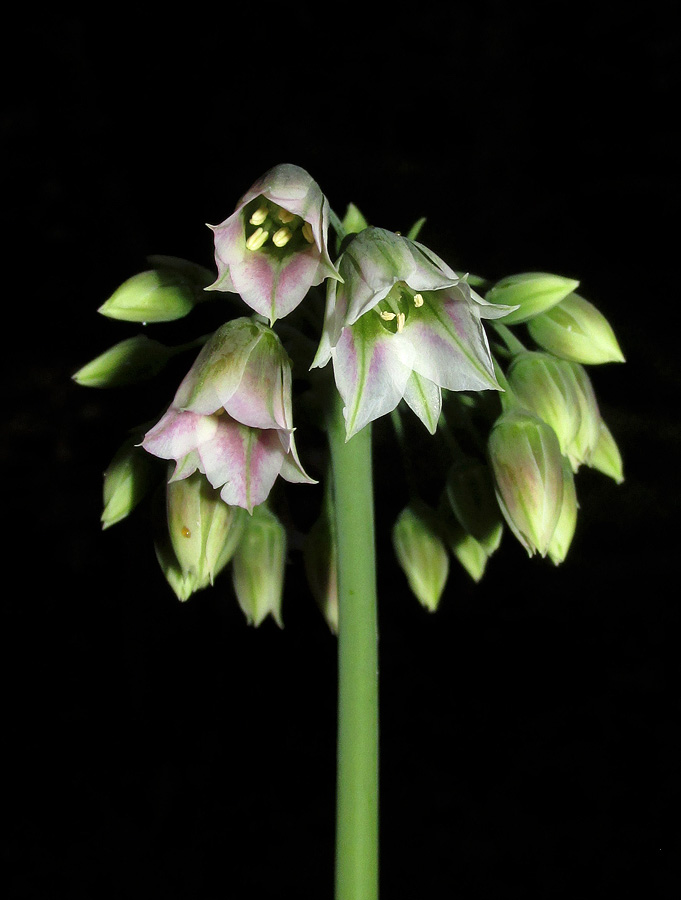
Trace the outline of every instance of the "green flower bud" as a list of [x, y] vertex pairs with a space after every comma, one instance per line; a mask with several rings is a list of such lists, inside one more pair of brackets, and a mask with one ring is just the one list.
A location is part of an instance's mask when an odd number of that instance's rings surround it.
[[334, 527], [330, 517], [324, 512], [313, 525], [305, 538], [303, 549], [303, 557], [307, 580], [314, 598], [329, 627], [334, 634], [338, 633], [337, 553]]
[[214, 279], [211, 273], [192, 263], [170, 257], [153, 257], [156, 267], [133, 276], [125, 281], [97, 311], [112, 319], [143, 323], [172, 321], [183, 317], [191, 311], [196, 303], [206, 299], [203, 289]]
[[531, 557], [536, 551], [545, 557], [558, 521], [562, 502], [563, 486], [562, 458], [558, 439], [552, 428], [537, 416], [519, 410], [502, 413], [492, 428], [488, 440], [488, 452], [498, 500], [503, 515], [512, 531]]
[[447, 580], [449, 568], [449, 560], [446, 547], [440, 535], [436, 522], [434, 512], [423, 503], [411, 503], [400, 513], [393, 528], [392, 537], [394, 549], [399, 563], [407, 578], [411, 590], [422, 605], [432, 612], [437, 609]]
[[485, 299], [491, 303], [519, 307], [504, 317], [504, 325], [512, 325], [526, 321], [556, 305], [577, 288], [579, 281], [547, 273], [529, 272], [506, 277], [497, 282], [485, 295]]
[[556, 527], [548, 547], [548, 555], [556, 566], [562, 563], [566, 557], [575, 532], [577, 517], [578, 506], [576, 494], [574, 475], [569, 460], [563, 456], [563, 498], [560, 513]]
[[162, 344], [143, 335], [138, 335], [119, 342], [81, 368], [73, 375], [73, 379], [81, 386], [108, 388], [124, 386], [148, 379], [159, 373], [172, 355], [172, 351]]
[[346, 234], [353, 234], [358, 233], [368, 227], [368, 223], [364, 216], [355, 204], [349, 203], [346, 209], [345, 215], [342, 221], [343, 228]]
[[489, 556], [482, 544], [460, 526], [455, 525], [448, 532], [448, 542], [452, 553], [474, 581], [479, 582], [483, 577]]
[[169, 482], [166, 489], [166, 505], [169, 536], [174, 553], [185, 580], [193, 584], [193, 589], [198, 590], [213, 583], [215, 578], [231, 559], [242, 536], [247, 512], [241, 508], [228, 505], [220, 497], [219, 491], [213, 488], [202, 473], [196, 472], [187, 478]]
[[488, 465], [475, 459], [461, 459], [450, 467], [446, 484], [446, 496], [457, 521], [464, 531], [482, 545], [495, 549], [500, 535], [501, 517], [495, 495], [493, 480]]
[[507, 372], [507, 380], [513, 396], [524, 408], [537, 415], [552, 427], [558, 437], [562, 453], [567, 453], [568, 448], [574, 440], [580, 427], [580, 408], [577, 385], [571, 364], [545, 353], [535, 352], [522, 352], [515, 356]]
[[532, 337], [540, 346], [561, 358], [584, 364], [598, 364], [610, 362], [624, 362], [624, 357], [609, 323], [599, 310], [591, 303], [575, 293], [571, 293], [549, 310], [538, 315], [528, 323], [528, 329]]
[[246, 523], [244, 533], [234, 556], [232, 571], [233, 583], [239, 604], [249, 623], [258, 627], [270, 613], [279, 626], [283, 627], [281, 611], [286, 553], [286, 532], [278, 518], [262, 503], [255, 508]]
[[613, 479], [618, 485], [624, 481], [623, 462], [619, 449], [608, 426], [601, 420], [599, 426], [599, 436], [590, 456], [588, 465]]
[[601, 418], [596, 396], [590, 379], [586, 371], [579, 363], [568, 363], [573, 372], [577, 389], [577, 399], [580, 422], [577, 432], [567, 448], [567, 454], [575, 472], [583, 462], [588, 465], [599, 439]]
[[103, 511], [101, 516], [102, 528], [106, 529], [127, 517], [147, 493], [152, 483], [154, 464], [149, 455], [136, 445], [140, 441], [132, 436], [119, 449], [104, 473], [103, 488]]

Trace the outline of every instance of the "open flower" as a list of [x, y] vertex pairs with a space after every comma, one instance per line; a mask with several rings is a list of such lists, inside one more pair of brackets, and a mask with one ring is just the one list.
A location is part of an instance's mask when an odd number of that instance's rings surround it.
[[371, 421], [393, 410], [403, 398], [433, 434], [436, 429], [441, 407], [441, 389], [464, 390], [499, 389], [482, 319], [504, 316], [511, 308], [487, 303], [434, 254], [420, 244], [382, 229], [370, 227], [359, 233], [348, 246], [338, 263], [342, 282], [329, 282], [324, 330], [313, 366], [323, 367], [332, 358], [336, 384], [345, 404], [347, 439]]
[[278, 475], [291, 482], [312, 482], [299, 461], [293, 436], [291, 404], [291, 363], [276, 334], [268, 327], [252, 319], [241, 318], [226, 323], [211, 336], [182, 382], [171, 405], [159, 422], [145, 436], [141, 446], [160, 458], [177, 461], [171, 480], [184, 479], [198, 470], [205, 475], [212, 486], [221, 489], [221, 497], [226, 503], [251, 510], [266, 499]]
[[217, 280], [206, 289], [237, 292], [250, 307], [273, 322], [289, 313], [299, 305], [311, 287], [319, 284], [327, 277], [337, 279], [339, 275], [332, 263], [327, 250], [327, 236], [329, 217], [328, 201], [317, 184], [305, 170], [294, 165], [285, 164], [274, 167], [259, 179], [240, 200], [233, 214], [219, 225], [210, 226], [214, 233], [215, 257], [218, 270]]

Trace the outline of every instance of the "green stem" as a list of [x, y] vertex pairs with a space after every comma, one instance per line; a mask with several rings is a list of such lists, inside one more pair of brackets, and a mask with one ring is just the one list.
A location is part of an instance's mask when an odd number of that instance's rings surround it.
[[378, 679], [377, 604], [371, 442], [371, 425], [367, 426], [346, 442], [342, 403], [337, 396], [329, 424], [329, 430], [337, 538], [339, 618], [338, 653], [338, 732], [336, 838], [336, 900], [378, 900]]

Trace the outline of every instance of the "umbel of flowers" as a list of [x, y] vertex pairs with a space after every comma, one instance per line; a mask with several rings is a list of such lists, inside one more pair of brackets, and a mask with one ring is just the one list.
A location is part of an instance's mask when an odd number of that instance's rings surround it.
[[[104, 528], [124, 520], [140, 503], [148, 503], [161, 522], [153, 539], [162, 572], [181, 601], [213, 584], [223, 570], [231, 570], [234, 593], [249, 622], [258, 625], [269, 615], [282, 624], [283, 575], [292, 524], [283, 513], [285, 491], [311, 491], [318, 508], [316, 523], [302, 538], [310, 590], [332, 629], [338, 628], [334, 499], [326, 483], [329, 469], [317, 450], [296, 443], [296, 421], [300, 413], [307, 428], [326, 429], [325, 407], [334, 391], [341, 398], [347, 441], [371, 424], [392, 429], [407, 461], [415, 422], [429, 448], [427, 471], [406, 462], [403, 509], [393, 525], [394, 550], [408, 586], [427, 610], [437, 610], [454, 560], [477, 582], [507, 532], [527, 550], [560, 564], [565, 558], [577, 525], [576, 476], [581, 466], [593, 467], [619, 483], [624, 475], [615, 438], [602, 417], [587, 367], [624, 360], [607, 319], [579, 292], [577, 280], [541, 272], [515, 274], [493, 282], [460, 273], [418, 240], [421, 221], [405, 235], [368, 224], [353, 203], [340, 220], [313, 178], [299, 166], [276, 165], [247, 190], [224, 221], [213, 227], [217, 275], [204, 265], [171, 257], [150, 257], [149, 269], [131, 276], [99, 309], [103, 315], [134, 324], [186, 320], [185, 339], [172, 347], [141, 333], [128, 337], [83, 366], [73, 377], [81, 385], [122, 389], [146, 379], [167, 377], [171, 361], [194, 353], [179, 384], [169, 385], [167, 407], [149, 411], [149, 425], [133, 424], [104, 475]], [[223, 323], [208, 335], [196, 335], [191, 312], [207, 302], [224, 311]]]

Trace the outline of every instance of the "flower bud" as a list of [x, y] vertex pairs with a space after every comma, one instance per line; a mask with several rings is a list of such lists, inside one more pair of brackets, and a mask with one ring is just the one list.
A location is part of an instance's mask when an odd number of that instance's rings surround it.
[[243, 535], [233, 559], [232, 573], [233, 583], [239, 604], [249, 623], [258, 627], [269, 613], [282, 628], [281, 611], [286, 553], [286, 531], [276, 516], [264, 505], [256, 506], [246, 523]]
[[577, 400], [579, 411], [580, 425], [573, 439], [566, 450], [575, 472], [583, 462], [588, 465], [592, 454], [599, 440], [601, 417], [595, 393], [590, 379], [586, 371], [579, 363], [567, 363], [572, 370], [577, 388]]
[[476, 583], [482, 579], [489, 557], [482, 544], [464, 530], [458, 523], [448, 530], [448, 542], [453, 555]]
[[598, 439], [591, 453], [588, 465], [613, 479], [617, 484], [621, 484], [624, 480], [622, 456], [612, 434], [607, 425], [601, 420], [599, 424], [599, 432]]
[[326, 622], [333, 633], [338, 634], [337, 553], [333, 522], [325, 510], [307, 533], [303, 547], [303, 557], [307, 580], [314, 598]]
[[578, 506], [575, 487], [574, 475], [569, 460], [564, 456], [562, 460], [563, 476], [563, 496], [560, 513], [556, 527], [548, 547], [548, 555], [556, 566], [562, 563], [566, 558], [576, 527]]
[[72, 377], [81, 386], [108, 388], [124, 386], [151, 378], [161, 371], [172, 354], [171, 350], [159, 342], [151, 339], [144, 335], [138, 335], [119, 342], [78, 370]]
[[104, 506], [101, 519], [103, 529], [106, 529], [127, 517], [147, 493], [152, 483], [153, 463], [149, 455], [135, 445], [139, 442], [131, 436], [119, 449], [104, 473], [103, 490], [103, 502]]
[[624, 357], [610, 324], [598, 309], [591, 303], [575, 293], [571, 293], [558, 304], [533, 318], [528, 324], [528, 329], [533, 339], [543, 348], [561, 358], [584, 364], [600, 364], [610, 362], [624, 362]]
[[446, 496], [457, 520], [464, 531], [479, 543], [493, 545], [498, 535], [501, 518], [495, 495], [493, 482], [489, 468], [486, 464], [474, 459], [462, 459], [451, 466], [447, 477]]
[[485, 295], [485, 299], [490, 303], [519, 307], [504, 317], [504, 324], [511, 325], [526, 321], [556, 305], [579, 286], [579, 281], [547, 273], [529, 272], [506, 277], [497, 282]]
[[398, 561], [406, 576], [411, 590], [422, 605], [432, 612], [437, 609], [448, 577], [449, 561], [447, 550], [436, 525], [434, 513], [423, 503], [410, 503], [399, 515], [392, 532], [393, 545]]
[[545, 557], [558, 521], [562, 502], [563, 486], [562, 458], [558, 439], [552, 428], [541, 419], [527, 412], [517, 410], [503, 413], [492, 427], [488, 441], [488, 452], [494, 478], [497, 497], [502, 513], [512, 531], [531, 556], [537, 551]]
[[97, 311], [110, 318], [125, 321], [147, 323], [172, 321], [183, 317], [191, 311], [196, 303], [206, 299], [203, 289], [211, 282], [212, 276], [208, 271], [192, 263], [170, 257], [154, 257], [155, 268], [137, 274], [126, 280]]
[[535, 352], [522, 352], [514, 357], [507, 373], [507, 379], [513, 396], [524, 408], [537, 415], [553, 428], [559, 440], [562, 454], [566, 452], [576, 436], [581, 423], [578, 390], [571, 364], [545, 353]]

